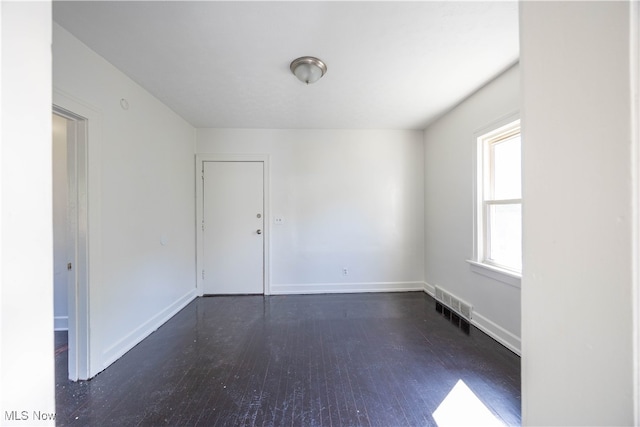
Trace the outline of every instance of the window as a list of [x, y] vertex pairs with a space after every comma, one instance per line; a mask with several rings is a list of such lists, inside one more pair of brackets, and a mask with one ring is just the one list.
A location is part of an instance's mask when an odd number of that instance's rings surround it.
[[521, 144], [520, 121], [516, 120], [477, 137], [478, 151], [478, 160], [476, 222], [476, 263], [515, 273], [519, 275], [522, 269], [522, 206], [521, 183]]

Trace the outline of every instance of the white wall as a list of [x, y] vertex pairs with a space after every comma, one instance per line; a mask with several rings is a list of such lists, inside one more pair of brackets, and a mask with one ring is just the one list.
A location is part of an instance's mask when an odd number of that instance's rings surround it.
[[[1, 116], [0, 181], [2, 190], [0, 196], [0, 421], [4, 425], [53, 425], [53, 422], [34, 420], [34, 411], [50, 414], [55, 413], [54, 390], [53, 342], [52, 232], [51, 117], [51, 4], [46, 2], [0, 2], [1, 42]], [[17, 410], [17, 419], [24, 419], [24, 410], [28, 420], [13, 422], [6, 415]]]
[[52, 178], [53, 202], [52, 206], [53, 212], [53, 260], [54, 314], [54, 330], [67, 330], [68, 314], [67, 270], [66, 265], [70, 260], [67, 254], [67, 227], [68, 223], [67, 214], [67, 122], [65, 118], [54, 114], [52, 126]]
[[425, 275], [429, 288], [439, 286], [474, 306], [473, 322], [517, 353], [520, 349], [520, 289], [472, 271], [466, 260], [473, 259], [474, 247], [474, 168], [476, 144], [474, 133], [495, 121], [519, 110], [520, 100], [519, 66], [515, 65], [499, 76], [425, 130]]
[[[70, 105], [88, 106], [96, 115], [98, 123], [89, 123], [89, 190], [89, 222], [96, 232], [90, 234], [91, 245], [89, 266], [90, 280], [91, 371], [97, 373], [151, 332], [195, 296], [195, 278], [194, 137], [195, 129], [114, 67], [81, 43], [65, 30], [54, 23], [53, 32], [53, 71], [54, 101], [71, 99]], [[128, 101], [129, 109], [123, 109], [119, 101], [124, 98]]]
[[[288, 293], [342, 292], [423, 289], [423, 196], [423, 144], [421, 131], [333, 130], [265, 130], [199, 129], [197, 133], [197, 153], [269, 154], [271, 169], [270, 213], [271, 217], [271, 293]], [[274, 216], [285, 220], [282, 225], [273, 225]], [[342, 267], [348, 268], [348, 276], [342, 276]]]
[[[524, 155], [524, 247], [522, 360], [523, 425], [633, 425], [634, 417], [633, 365], [638, 363], [633, 351], [632, 287], [632, 235], [632, 172], [630, 60], [630, 2], [521, 2], [520, 9], [523, 105], [522, 112]], [[637, 32], [632, 45], [638, 47]]]

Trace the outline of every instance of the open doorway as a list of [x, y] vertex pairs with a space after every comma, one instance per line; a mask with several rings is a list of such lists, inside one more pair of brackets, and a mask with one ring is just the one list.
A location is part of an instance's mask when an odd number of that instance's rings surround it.
[[56, 332], [56, 358], [63, 357], [66, 351], [68, 378], [73, 381], [89, 378], [88, 302], [87, 201], [87, 158], [87, 119], [54, 105], [52, 119], [53, 228], [54, 290], [54, 328]]
[[72, 254], [68, 254], [69, 232], [70, 227], [68, 215], [68, 200], [67, 139], [67, 119], [57, 114], [52, 114], [52, 197], [53, 233], [53, 271], [54, 315], [55, 347], [55, 356], [56, 360], [63, 358], [68, 350], [68, 277], [70, 273], [70, 258]]

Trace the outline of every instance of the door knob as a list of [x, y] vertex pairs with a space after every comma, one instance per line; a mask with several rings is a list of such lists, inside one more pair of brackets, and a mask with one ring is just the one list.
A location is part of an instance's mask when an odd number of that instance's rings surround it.
[[257, 231], [257, 234], [262, 234], [262, 232], [259, 228]]

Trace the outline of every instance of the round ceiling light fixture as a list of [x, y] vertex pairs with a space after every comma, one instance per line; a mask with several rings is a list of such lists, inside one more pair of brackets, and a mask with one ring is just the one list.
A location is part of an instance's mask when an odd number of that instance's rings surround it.
[[327, 68], [324, 62], [317, 58], [308, 56], [298, 58], [291, 62], [290, 69], [297, 78], [304, 83], [309, 84], [314, 83], [320, 79], [326, 72]]

